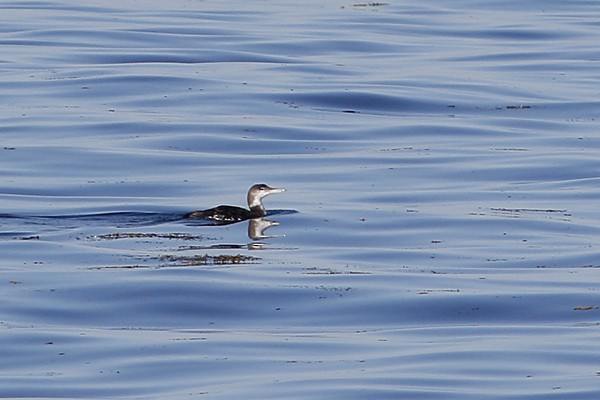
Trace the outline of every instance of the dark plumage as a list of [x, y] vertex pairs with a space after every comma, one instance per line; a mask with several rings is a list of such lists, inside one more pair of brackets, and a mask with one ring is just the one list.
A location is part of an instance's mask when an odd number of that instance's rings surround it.
[[267, 214], [262, 202], [262, 198], [274, 193], [279, 193], [286, 190], [282, 188], [272, 188], [265, 184], [254, 184], [249, 190], [247, 194], [247, 201], [249, 209], [245, 209], [241, 207], [225, 205], [221, 205], [216, 207], [205, 210], [198, 210], [185, 214], [183, 218], [196, 219], [208, 219], [224, 223], [228, 223], [263, 217]]

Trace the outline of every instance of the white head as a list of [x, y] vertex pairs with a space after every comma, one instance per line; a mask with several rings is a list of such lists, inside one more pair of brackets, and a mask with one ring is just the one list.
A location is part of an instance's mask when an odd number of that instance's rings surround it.
[[259, 208], [264, 209], [262, 202], [262, 198], [274, 193], [280, 193], [286, 190], [282, 188], [272, 188], [265, 184], [254, 184], [249, 190], [247, 196], [247, 200], [249, 208]]

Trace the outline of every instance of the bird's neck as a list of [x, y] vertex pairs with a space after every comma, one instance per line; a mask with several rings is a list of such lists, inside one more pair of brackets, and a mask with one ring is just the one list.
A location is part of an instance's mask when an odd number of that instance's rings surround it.
[[254, 204], [249, 206], [251, 212], [256, 215], [262, 216], [266, 215], [266, 212], [264, 206], [259, 202], [258, 204]]

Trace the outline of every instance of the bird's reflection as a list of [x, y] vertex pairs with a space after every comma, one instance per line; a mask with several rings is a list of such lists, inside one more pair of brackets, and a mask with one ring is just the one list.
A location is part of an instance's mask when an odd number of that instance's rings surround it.
[[[262, 240], [277, 237], [281, 235], [272, 235], [264, 232], [271, 227], [280, 225], [281, 224], [277, 221], [270, 220], [263, 217], [258, 217], [260, 218], [248, 219], [247, 232], [248, 238], [252, 241], [245, 245], [227, 245], [228, 248], [232, 248], [247, 247], [252, 250], [262, 249], [264, 247], [264, 243], [260, 242]], [[200, 220], [185, 220], [187, 224], [191, 225], [210, 226], [222, 226], [239, 224], [244, 221], [219, 221], [215, 223], [215, 221], [210, 221], [207, 224], [205, 219]], [[218, 246], [223, 247], [223, 244]]]
[[248, 222], [248, 237], [252, 240], [259, 240], [268, 238], [277, 237], [274, 235], [269, 235], [265, 234], [265, 230], [273, 226], [279, 225], [279, 222], [275, 221], [271, 221], [260, 217], [261, 218], [250, 219]]

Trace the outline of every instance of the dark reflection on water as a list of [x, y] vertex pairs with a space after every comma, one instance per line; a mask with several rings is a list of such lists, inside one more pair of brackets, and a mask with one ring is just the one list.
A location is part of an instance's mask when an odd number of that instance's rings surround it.
[[[86, 226], [111, 226], [117, 228], [127, 228], [152, 226], [176, 222], [180, 222], [188, 226], [199, 226], [206, 227], [238, 224], [245, 221], [217, 221], [209, 219], [194, 219], [184, 218], [184, 213], [174, 212], [165, 213], [157, 212], [128, 212], [110, 212], [86, 214], [62, 215], [44, 215], [36, 216], [30, 215], [0, 214], [0, 227], [11, 228], [9, 232], [0, 232], [0, 236], [14, 237], [16, 232], [22, 234], [26, 232], [30, 235], [35, 235], [36, 231], [20, 230], [26, 227], [30, 229], [34, 226], [49, 228], [56, 230]], [[257, 240], [275, 237], [264, 233], [268, 228], [279, 225], [279, 221], [272, 221], [264, 218], [248, 219], [248, 237], [253, 240]], [[298, 212], [294, 210], [273, 210], [268, 212], [267, 216], [293, 214]]]
[[0, 225], [4, 220], [13, 221], [20, 221], [26, 225], [50, 225], [59, 228], [67, 226], [88, 225], [106, 225], [118, 227], [124, 227], [154, 225], [181, 220], [181, 214], [171, 213], [141, 212], [109, 212], [107, 213], [79, 214], [73, 215], [42, 215], [38, 216], [30, 215], [18, 215], [4, 214], [0, 215]]
[[[265, 218], [255, 218], [247, 220], [248, 228], [247, 232], [250, 239], [254, 240], [258, 240], [276, 237], [278, 235], [269, 235], [264, 232], [271, 227], [278, 226], [280, 223], [276, 221], [269, 220]], [[193, 219], [185, 218], [181, 220], [187, 225], [192, 226], [224, 226], [238, 224], [247, 221], [219, 221], [211, 219]], [[294, 210], [272, 210], [267, 212], [267, 216], [284, 215], [298, 213]]]

